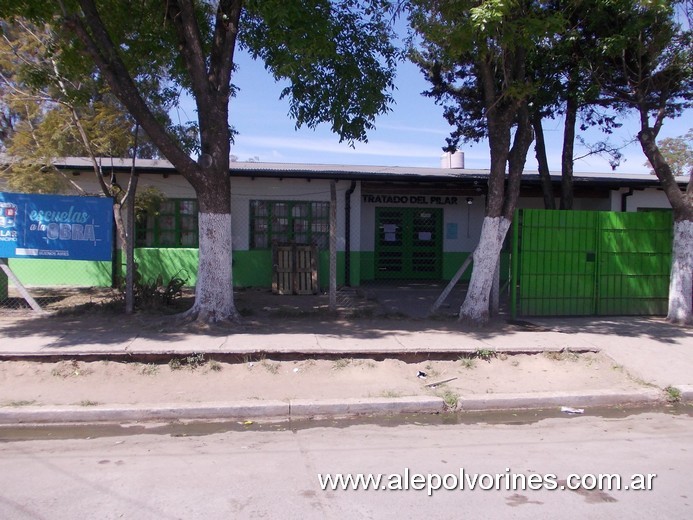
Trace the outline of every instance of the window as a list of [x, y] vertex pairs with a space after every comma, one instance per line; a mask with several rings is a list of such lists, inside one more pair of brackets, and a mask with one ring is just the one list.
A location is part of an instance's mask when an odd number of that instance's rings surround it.
[[198, 212], [197, 201], [193, 199], [169, 199], [162, 202], [156, 215], [145, 214], [136, 221], [136, 246], [141, 247], [158, 247], [171, 248], [198, 247]]
[[252, 200], [250, 204], [250, 247], [254, 249], [269, 249], [274, 241], [281, 243], [314, 244], [320, 249], [327, 249], [329, 244], [329, 202], [267, 201]]

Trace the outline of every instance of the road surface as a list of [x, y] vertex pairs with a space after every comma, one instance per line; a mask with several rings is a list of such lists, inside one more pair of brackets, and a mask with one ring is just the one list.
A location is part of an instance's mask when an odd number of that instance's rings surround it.
[[[442, 424], [440, 420], [412, 419], [402, 422], [328, 422], [302, 425], [208, 425], [198, 429], [158, 426], [84, 430], [0, 431], [0, 519], [226, 519], [243, 518], [312, 519], [423, 518], [427, 519], [496, 518], [650, 518], [693, 519], [693, 417], [689, 410], [685, 413], [646, 412], [614, 417], [562, 416], [545, 419], [507, 414], [505, 420], [467, 424]], [[323, 479], [341, 473], [382, 475], [377, 490], [322, 490], [319, 473]], [[598, 475], [609, 475], [599, 490]]]

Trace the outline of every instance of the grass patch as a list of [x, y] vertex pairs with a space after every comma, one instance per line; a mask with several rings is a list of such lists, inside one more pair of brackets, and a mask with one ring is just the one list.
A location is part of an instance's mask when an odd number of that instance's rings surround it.
[[281, 366], [279, 362], [272, 362], [266, 359], [262, 359], [260, 363], [261, 366], [270, 373], [274, 375], [276, 375], [279, 371], [280, 366]]
[[194, 370], [201, 367], [205, 365], [207, 361], [202, 353], [193, 353], [187, 356], [178, 358], [173, 358], [169, 361], [168, 365], [171, 370], [179, 370], [183, 368], [187, 368], [191, 370]]
[[37, 401], [35, 400], [14, 400], [16, 401], [12, 401], [8, 402], [6, 406], [13, 407], [20, 407], [31, 406], [37, 403]]
[[85, 407], [96, 406], [100, 404], [99, 402], [88, 400], [83, 400], [79, 402], [79, 406]]
[[565, 349], [560, 351], [552, 351], [544, 352], [543, 355], [548, 359], [554, 361], [566, 361], [577, 362], [579, 359], [579, 355], [576, 353]]
[[463, 368], [471, 370], [471, 369], [475, 368], [476, 364], [476, 360], [474, 358], [466, 356], [461, 356], [458, 358], [459, 362]]
[[497, 355], [496, 351], [493, 349], [477, 349], [474, 354], [475, 358], [481, 359], [488, 362]]
[[681, 401], [682, 397], [681, 392], [679, 389], [672, 386], [669, 386], [664, 389], [667, 394], [667, 401], [671, 403], [677, 403]]
[[51, 375], [55, 377], [59, 377], [64, 379], [70, 377], [84, 376], [92, 373], [92, 370], [82, 365], [76, 360], [71, 360], [69, 361], [62, 361], [56, 364], [56, 365], [51, 371]]
[[349, 358], [342, 358], [334, 361], [332, 367], [333, 370], [342, 370], [344, 369], [351, 364], [352, 360]]
[[448, 410], [456, 410], [459, 403], [459, 394], [449, 389], [437, 395], [443, 399], [445, 405]]
[[153, 363], [152, 363], [141, 365], [140, 374], [148, 376], [152, 376], [158, 373], [159, 369], [159, 366]]

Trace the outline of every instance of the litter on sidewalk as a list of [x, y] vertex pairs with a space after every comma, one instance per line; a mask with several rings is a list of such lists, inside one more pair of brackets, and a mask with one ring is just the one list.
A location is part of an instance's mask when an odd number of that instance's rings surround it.
[[569, 414], [582, 414], [584, 413], [584, 409], [580, 408], [575, 408], [563, 406], [562, 408], [561, 406], [561, 412]]

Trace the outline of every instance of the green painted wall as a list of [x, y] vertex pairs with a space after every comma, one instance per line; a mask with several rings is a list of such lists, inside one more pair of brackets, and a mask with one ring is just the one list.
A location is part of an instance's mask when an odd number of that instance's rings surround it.
[[138, 266], [138, 270], [143, 281], [148, 282], [155, 280], [160, 274], [165, 283], [175, 276], [187, 280], [186, 285], [191, 286], [196, 285], [196, 278], [198, 263], [198, 248], [137, 248], [135, 251], [135, 261]]
[[[110, 262], [10, 259], [9, 264], [24, 284], [31, 286], [112, 286]], [[160, 275], [166, 283], [175, 275], [187, 279], [187, 286], [195, 285], [198, 261], [198, 248], [136, 248], [135, 258], [144, 281], [153, 281]], [[272, 256], [270, 250], [247, 250], [233, 252], [234, 287], [271, 287], [272, 279]], [[375, 255], [373, 251], [351, 252], [351, 285], [355, 287], [375, 279]], [[470, 253], [443, 253], [443, 280], [449, 280]], [[327, 290], [329, 283], [329, 253], [324, 251], [319, 254], [319, 281], [321, 288]], [[338, 286], [345, 285], [345, 252], [338, 252], [337, 261]], [[501, 278], [505, 281], [507, 274], [508, 254], [503, 252]], [[124, 277], [125, 269], [124, 262], [119, 255], [120, 273]], [[471, 266], [461, 280], [468, 281], [471, 274]], [[3, 294], [3, 279], [0, 275], [0, 298]]]
[[[233, 256], [234, 278], [234, 286], [241, 287], [271, 287], [272, 281], [272, 255], [270, 250], [251, 250], [247, 251], [236, 251]], [[324, 251], [319, 253], [318, 273], [320, 288], [328, 289], [329, 284], [329, 253]], [[358, 253], [351, 253], [351, 275], [352, 285], [360, 284], [360, 262]], [[343, 285], [345, 278], [344, 268], [345, 256], [344, 252], [337, 252], [337, 285]]]
[[[198, 249], [174, 249], [138, 248], [135, 254], [135, 260], [138, 264], [140, 272], [144, 280], [152, 280], [161, 274], [165, 282], [177, 274], [183, 269], [188, 279], [188, 285], [195, 285], [198, 259]], [[233, 252], [234, 287], [271, 287], [272, 281], [272, 255], [270, 250], [247, 250]], [[329, 284], [329, 252], [320, 252], [318, 266], [320, 287], [327, 288]], [[353, 286], [360, 283], [360, 261], [358, 253], [352, 253], [352, 268], [351, 277]], [[337, 263], [338, 285], [344, 285], [344, 252], [338, 252]]]
[[361, 252], [350, 252], [350, 278], [351, 286], [358, 287], [361, 283]]
[[21, 282], [28, 286], [67, 286], [90, 287], [108, 287], [112, 285], [112, 262], [102, 262], [67, 260], [21, 259], [9, 259], [9, 266]]
[[375, 255], [374, 251], [362, 251], [360, 254], [360, 261], [359, 261], [361, 276], [361, 281], [371, 281], [375, 279]]
[[270, 250], [255, 250], [251, 251], [233, 251], [233, 278], [234, 286], [239, 287], [271, 287], [272, 281], [272, 255]]
[[[448, 252], [443, 254], [443, 271], [442, 275], [444, 280], [450, 280], [457, 272], [470, 253], [465, 252], [455, 253]], [[461, 279], [463, 282], [469, 281], [472, 269], [472, 265], [469, 265], [466, 270]]]

